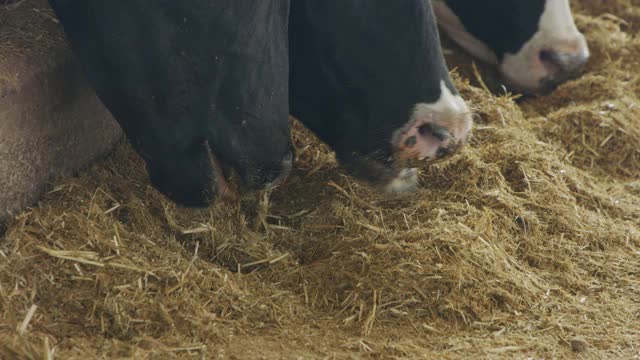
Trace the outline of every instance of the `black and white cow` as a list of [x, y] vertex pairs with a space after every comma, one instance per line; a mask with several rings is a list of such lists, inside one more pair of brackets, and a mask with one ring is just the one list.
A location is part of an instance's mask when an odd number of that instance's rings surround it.
[[430, 2], [421, 0], [296, 0], [291, 2], [290, 32], [290, 111], [336, 151], [337, 157], [347, 170], [358, 177], [369, 181], [390, 192], [404, 192], [415, 187], [417, 166], [421, 160], [443, 157], [463, 142], [472, 128], [471, 114], [452, 83], [442, 54], [437, 27]]
[[589, 50], [585, 38], [577, 29], [567, 0], [434, 0], [434, 8], [439, 23], [444, 31], [457, 43], [477, 58], [492, 64], [496, 64], [506, 83], [512, 89], [526, 93], [547, 93], [563, 82], [577, 75], [589, 57]]
[[80, 0], [49, 0], [98, 94], [122, 126], [130, 141], [146, 162], [153, 185], [174, 201], [187, 205], [205, 205], [217, 194], [228, 192], [224, 169], [233, 168], [251, 189], [261, 189], [282, 181], [291, 167], [292, 155], [287, 117], [289, 110], [333, 148], [342, 164], [353, 174], [391, 192], [403, 192], [415, 188], [416, 167], [421, 160], [442, 157], [463, 143], [471, 129], [471, 114], [451, 82], [441, 50], [431, 3], [420, 0], [293, 0], [179, 0], [130, 0], [124, 1]]

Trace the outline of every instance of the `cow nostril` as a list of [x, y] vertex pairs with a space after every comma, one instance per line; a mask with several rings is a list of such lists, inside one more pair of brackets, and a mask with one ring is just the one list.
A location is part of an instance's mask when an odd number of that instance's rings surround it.
[[539, 52], [539, 57], [540, 61], [544, 64], [558, 65], [560, 61], [557, 51], [545, 49]]
[[574, 75], [584, 66], [588, 59], [588, 52], [583, 51], [575, 53], [565, 52], [561, 52], [550, 49], [544, 49], [539, 52], [539, 58], [542, 63], [549, 72], [552, 78], [563, 79]]
[[410, 147], [412, 147], [416, 145], [417, 141], [416, 136], [411, 136], [405, 140], [405, 146]]
[[441, 141], [445, 141], [447, 139], [451, 136], [450, 132], [444, 127], [430, 123], [426, 123], [428, 124], [421, 125], [418, 129], [419, 134], [423, 136], [430, 135]]
[[442, 158], [447, 156], [451, 153], [451, 149], [450, 148], [446, 148], [442, 147], [444, 148], [439, 148], [436, 155], [438, 158]]
[[558, 52], [554, 50], [548, 49], [539, 51], [539, 58], [541, 62], [548, 72], [550, 79], [562, 78], [567, 71], [569, 66], [567, 56]]

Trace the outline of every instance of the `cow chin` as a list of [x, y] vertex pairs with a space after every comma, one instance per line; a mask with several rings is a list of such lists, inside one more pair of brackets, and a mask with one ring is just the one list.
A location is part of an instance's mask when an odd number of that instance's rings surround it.
[[405, 194], [414, 192], [417, 188], [418, 180], [418, 172], [417, 168], [413, 168], [401, 167], [393, 161], [393, 157], [387, 155], [385, 160], [379, 155], [360, 156], [352, 155], [347, 158], [339, 156], [342, 165], [348, 173], [356, 178], [369, 184], [383, 193], [388, 194]]
[[[146, 163], [151, 183], [157, 190], [171, 200], [178, 204], [189, 207], [206, 207], [214, 200], [217, 194], [216, 188], [216, 181], [220, 174], [211, 164], [208, 146], [204, 144], [196, 144], [181, 152], [151, 156], [143, 156]], [[148, 153], [143, 150], [143, 154]]]
[[[292, 169], [295, 158], [295, 151], [290, 144], [289, 148], [281, 158], [263, 162], [250, 161], [246, 162], [234, 162], [229, 164], [241, 180], [240, 191], [255, 191], [270, 190], [284, 183], [288, 177]], [[223, 177], [217, 183], [223, 184]], [[222, 169], [222, 166], [217, 167]]]
[[[151, 182], [157, 190], [175, 203], [188, 207], [206, 207], [217, 200], [229, 202], [236, 201], [239, 197], [238, 189], [252, 191], [267, 190], [279, 185], [286, 179], [292, 167], [294, 157], [292, 152], [288, 151], [279, 162], [277, 160], [271, 167], [259, 166], [255, 164], [247, 164], [239, 165], [226, 162], [211, 149], [206, 142], [203, 144], [191, 147], [184, 153], [145, 159]], [[241, 181], [239, 188], [229, 183], [227, 176], [233, 171], [238, 174]]]
[[392, 158], [385, 160], [379, 160], [369, 156], [357, 157], [352, 156], [349, 161], [341, 161], [342, 165], [349, 174], [362, 181], [372, 186], [382, 193], [389, 195], [401, 195], [410, 194], [416, 191], [418, 187], [418, 169], [414, 167], [401, 167], [393, 162]]

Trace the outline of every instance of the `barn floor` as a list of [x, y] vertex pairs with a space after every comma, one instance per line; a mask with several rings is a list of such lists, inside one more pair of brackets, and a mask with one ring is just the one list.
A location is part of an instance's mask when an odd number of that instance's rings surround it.
[[[523, 358], [640, 359], [640, 101], [640, 0], [584, 0], [575, 2], [578, 26], [587, 34], [593, 55], [585, 75], [546, 97], [515, 100], [508, 96], [493, 96], [479, 84], [468, 59], [456, 50], [449, 53], [451, 67], [458, 66], [458, 85], [477, 113], [475, 135], [470, 145], [454, 157], [424, 169], [422, 190], [410, 200], [386, 200], [338, 172], [332, 155], [296, 124], [297, 169], [286, 185], [271, 195], [271, 204], [250, 196], [237, 205], [220, 204], [201, 211], [176, 208], [151, 189], [139, 159], [123, 144], [111, 156], [75, 177], [61, 179], [36, 207], [15, 218], [0, 242], [0, 358], [79, 358], [229, 358], [234, 359], [345, 358]], [[487, 86], [492, 87], [492, 74], [481, 68]]]

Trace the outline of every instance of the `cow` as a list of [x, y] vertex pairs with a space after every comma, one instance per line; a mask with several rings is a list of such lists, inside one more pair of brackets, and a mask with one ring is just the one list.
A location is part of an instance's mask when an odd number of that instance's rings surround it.
[[61, 23], [73, 50], [97, 94], [121, 126], [133, 147], [145, 162], [153, 186], [176, 203], [196, 207], [208, 205], [217, 196], [230, 196], [232, 191], [224, 178], [230, 169], [235, 170], [248, 190], [273, 187], [284, 180], [291, 168], [294, 154], [290, 135], [288, 93], [288, 32], [289, 0], [179, 0], [137, 0], [115, 1], [87, 0], [49, 0], [50, 4]]
[[472, 127], [471, 113], [452, 82], [440, 47], [438, 31], [431, 4], [422, 0], [285, 0], [180, 0], [134, 0], [111, 2], [96, 0], [49, 0], [97, 93], [121, 125], [134, 148], [145, 160], [153, 185], [175, 202], [189, 206], [205, 206], [216, 196], [232, 193], [225, 179], [230, 168], [236, 171], [250, 190], [269, 188], [283, 181], [290, 169], [293, 158], [287, 116], [290, 111], [332, 148], [346, 171], [389, 193], [405, 193], [416, 189], [418, 167], [425, 161], [444, 157], [463, 144]]
[[434, 160], [448, 155], [463, 143], [471, 131], [472, 123], [470, 111], [452, 82], [442, 53], [437, 26], [430, 1], [416, 0], [296, 0], [291, 2], [289, 38], [290, 52], [290, 111], [335, 151], [338, 160], [348, 172], [388, 193], [409, 193], [416, 189], [417, 169], [426, 160]]
[[585, 38], [576, 27], [571, 11], [568, 0], [434, 0], [433, 6], [440, 26], [449, 37], [474, 56], [485, 62], [496, 65], [503, 78], [506, 85], [513, 90], [528, 94], [545, 94], [554, 90], [559, 84], [578, 75], [588, 59], [590, 54]]

